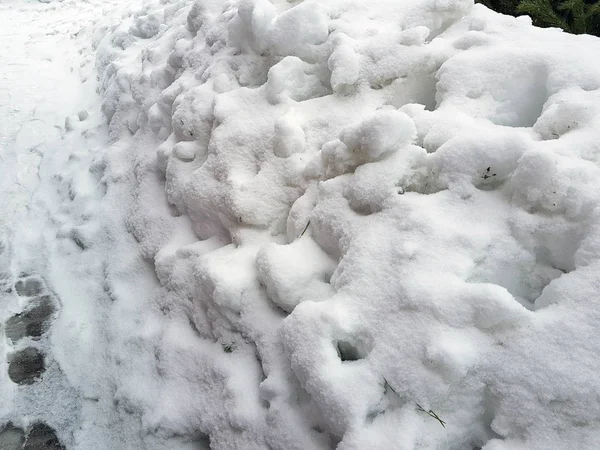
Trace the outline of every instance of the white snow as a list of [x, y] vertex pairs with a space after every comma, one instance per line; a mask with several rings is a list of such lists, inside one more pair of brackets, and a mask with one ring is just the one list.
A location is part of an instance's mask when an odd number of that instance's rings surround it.
[[[25, 274], [40, 278], [58, 306], [50, 331], [38, 341], [0, 342], [4, 354], [32, 345], [44, 350], [48, 366], [40, 382], [19, 387], [6, 376], [6, 361], [0, 362], [0, 426], [10, 421], [23, 429], [38, 419], [50, 424], [68, 449], [375, 449], [595, 449], [600, 441], [599, 321], [600, 263], [600, 39], [532, 27], [530, 19], [503, 16], [466, 0], [363, 1], [188, 0], [34, 3], [15, 0], [0, 5], [0, 113], [4, 120], [0, 131], [3, 252], [0, 256], [3, 286], [10, 287]], [[0, 298], [1, 321], [22, 310], [27, 300], [8, 290]]]

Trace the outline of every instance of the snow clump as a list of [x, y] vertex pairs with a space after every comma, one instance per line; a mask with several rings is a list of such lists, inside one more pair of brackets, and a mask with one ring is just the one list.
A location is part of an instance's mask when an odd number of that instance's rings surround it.
[[115, 149], [105, 154], [102, 165], [107, 188], [124, 182], [127, 190], [128, 226], [158, 278], [158, 288], [142, 303], [161, 317], [140, 328], [136, 347], [159, 354], [158, 362], [138, 356], [138, 365], [157, 366], [148, 390], [137, 389], [139, 374], [153, 371], [123, 371], [118, 398], [138, 415], [147, 433], [186, 436], [201, 432], [213, 449], [499, 449], [594, 448], [600, 438], [598, 288], [600, 281], [600, 91], [599, 39], [533, 27], [528, 19], [503, 16], [469, 0], [362, 1], [150, 0], [133, 16], [113, 26], [99, 44], [97, 60], [104, 110]]

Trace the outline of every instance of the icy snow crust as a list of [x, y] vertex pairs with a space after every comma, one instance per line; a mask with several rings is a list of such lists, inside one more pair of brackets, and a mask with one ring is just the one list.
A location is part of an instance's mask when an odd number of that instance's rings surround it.
[[92, 167], [110, 192], [120, 192], [127, 227], [140, 246], [144, 261], [135, 258], [106, 268], [108, 286], [148, 263], [158, 277], [138, 297], [134, 290], [110, 291], [116, 306], [137, 298], [127, 312], [134, 330], [121, 330], [130, 342], [119, 359], [118, 403], [140, 419], [143, 432], [164, 436], [203, 436], [213, 449], [499, 449], [597, 448], [600, 437], [600, 341], [598, 337], [600, 273], [600, 40], [532, 27], [528, 19], [502, 16], [467, 0], [347, 1], [318, 2], [183, 0], [146, 3], [136, 14], [112, 26], [98, 46], [97, 64], [113, 146]]

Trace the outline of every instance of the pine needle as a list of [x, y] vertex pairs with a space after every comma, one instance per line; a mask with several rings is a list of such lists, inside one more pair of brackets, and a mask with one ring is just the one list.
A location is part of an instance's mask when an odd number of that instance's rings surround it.
[[304, 235], [308, 228], [310, 224], [310, 220], [309, 219], [304, 229], [298, 238], [300, 238]]
[[384, 380], [386, 385], [391, 389], [393, 393], [397, 395], [395, 396], [398, 396], [398, 394], [395, 390], [390, 384], [384, 376], [383, 378]]

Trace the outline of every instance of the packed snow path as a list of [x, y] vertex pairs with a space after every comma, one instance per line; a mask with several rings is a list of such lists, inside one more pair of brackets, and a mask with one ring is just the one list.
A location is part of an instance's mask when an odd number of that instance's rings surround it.
[[[41, 448], [36, 442], [39, 429], [45, 427], [45, 442], [59, 443], [53, 427], [64, 427], [67, 421], [75, 417], [77, 408], [72, 406], [73, 393], [50, 353], [47, 334], [60, 303], [45, 288], [40, 276], [27, 277], [27, 272], [45, 270], [38, 217], [45, 215], [45, 208], [36, 190], [48, 184], [41, 177], [41, 162], [64, 149], [60, 142], [65, 118], [83, 99], [80, 74], [86, 62], [74, 60], [78, 50], [71, 41], [73, 30], [72, 17], [64, 13], [63, 9], [37, 3], [11, 2], [0, 4], [0, 115], [0, 188], [2, 203], [0, 210], [0, 264], [2, 287], [0, 298], [0, 327], [2, 331], [0, 366], [0, 415], [4, 430], [0, 434], [0, 448], [17, 450], [25, 440], [30, 448]], [[27, 250], [38, 247], [29, 255]], [[65, 411], [57, 415], [56, 410]]]
[[[74, 43], [74, 34], [82, 30], [77, 21], [89, 22], [95, 8], [88, 6], [76, 7], [72, 1], [57, 6], [15, 1], [0, 4], [0, 152], [0, 265], [2, 288], [0, 295], [0, 328], [3, 332], [0, 342], [0, 420], [5, 427], [7, 421], [12, 421], [0, 435], [0, 448], [13, 450], [22, 441], [26, 441], [29, 448], [40, 448], [38, 438], [58, 444], [54, 428], [59, 428], [64, 441], [69, 442], [74, 428], [68, 424], [79, 415], [76, 394], [62, 373], [50, 349], [48, 333], [60, 304], [56, 295], [47, 289], [41, 277], [47, 275], [47, 252], [41, 234], [51, 213], [51, 198], [43, 193], [50, 186], [42, 165], [62, 153], [71, 151], [63, 142], [65, 118], [87, 99], [82, 82], [91, 72], [89, 49], [91, 42]], [[88, 49], [88, 56], [77, 53]]]
[[[104, 187], [89, 170], [97, 152], [107, 147], [107, 136], [97, 94], [93, 29], [103, 31], [99, 22], [124, 9], [114, 2], [65, 2], [45, 4], [37, 2], [10, 1], [0, 3], [0, 196], [0, 280], [2, 288], [0, 295], [0, 446], [2, 450], [24, 449], [34, 450], [68, 448], [92, 449], [170, 448], [169, 439], [146, 439], [140, 431], [139, 419], [119, 410], [115, 390], [117, 375], [109, 373], [105, 360], [110, 359], [110, 332], [105, 332], [110, 297], [106, 293], [106, 254], [119, 255], [117, 238], [103, 245], [101, 239], [94, 242], [96, 249], [81, 255], [88, 242], [77, 231], [87, 226], [103, 230], [108, 224], [98, 203], [105, 193]], [[193, 445], [194, 437], [173, 440], [177, 449]], [[137, 278], [133, 275], [129, 281], [143, 297], [144, 291]], [[117, 210], [112, 212], [111, 219], [123, 221]]]
[[596, 330], [600, 317], [600, 78], [599, 39], [533, 28], [527, 18], [503, 17], [467, 0], [362, 1], [150, 0], [137, 4], [66, 2], [47, 4], [16, 2], [0, 4], [0, 84], [2, 197], [1, 298], [0, 443], [18, 447], [44, 440], [69, 449], [355, 450], [386, 449], [595, 449], [600, 441], [600, 339]]

